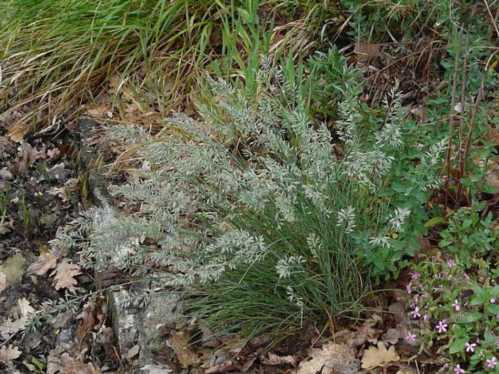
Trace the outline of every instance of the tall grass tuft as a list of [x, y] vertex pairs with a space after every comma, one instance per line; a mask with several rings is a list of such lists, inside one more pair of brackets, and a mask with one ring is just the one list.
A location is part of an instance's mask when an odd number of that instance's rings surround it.
[[[126, 214], [108, 206], [88, 212], [79, 231], [72, 230], [78, 241], [63, 235], [53, 244], [78, 243], [83, 261], [91, 268], [102, 270], [112, 267], [151, 276], [163, 287], [185, 287], [192, 292], [191, 310], [221, 331], [241, 330], [248, 335], [269, 331], [277, 333], [299, 329], [305, 322], [315, 320], [332, 322], [338, 316], [356, 316], [362, 309], [363, 298], [370, 292], [374, 281], [397, 271], [403, 258], [412, 254], [424, 218], [423, 203], [407, 201], [406, 189], [421, 194], [438, 182], [442, 147], [431, 148], [415, 163], [413, 154], [419, 140], [411, 137], [411, 126], [404, 125], [405, 113], [395, 92], [386, 101], [379, 117], [358, 99], [362, 90], [359, 73], [348, 68], [335, 51], [312, 59], [312, 68], [286, 63], [280, 68], [264, 58], [253, 76], [232, 83], [219, 79], [209, 79], [208, 99], [199, 104], [200, 121], [179, 114], [168, 119], [169, 125], [154, 138], [141, 128], [113, 127], [110, 134], [114, 140], [139, 144], [139, 158], [144, 162], [125, 184], [112, 188], [112, 193], [138, 209], [132, 214]], [[327, 75], [329, 80], [327, 95], [335, 96], [336, 123], [329, 125], [314, 119], [314, 101], [309, 98], [316, 91], [304, 82], [317, 82]], [[248, 90], [246, 81], [255, 86]]]
[[186, 91], [182, 89], [192, 83], [188, 76], [210, 57], [208, 50], [215, 51], [221, 47], [221, 24], [240, 8], [250, 7], [255, 8], [256, 1], [231, 1], [185, 0], [167, 1], [145, 0], [136, 1], [126, 0], [93, 1], [87, 0], [50, 0], [41, 2], [33, 0], [1, 0], [0, 5], [8, 13], [0, 25], [0, 57], [2, 61], [4, 84], [1, 105], [2, 111], [24, 111], [23, 116], [17, 120], [29, 126], [16, 129], [20, 136], [43, 118], [52, 118], [76, 109], [75, 104], [79, 104], [104, 88], [109, 79], [117, 75], [124, 80], [131, 79], [135, 74], [144, 80], [150, 70], [155, 71], [160, 67], [162, 73], [169, 81], [170, 91], [169, 95], [172, 102]]
[[[102, 1], [80, 0], [0, 0], [0, 6], [6, 13], [0, 22], [0, 58], [2, 62], [3, 85], [0, 97], [0, 112], [17, 112], [17, 122], [26, 126], [16, 126], [11, 135], [19, 138], [41, 122], [54, 121], [57, 117], [80, 109], [79, 105], [103, 89], [112, 77], [119, 80], [118, 87], [133, 79], [146, 86], [155, 85], [165, 92], [158, 94], [166, 110], [180, 108], [191, 85], [195, 83], [200, 69], [210, 61], [222, 56], [237, 60], [236, 55], [254, 48], [247, 43], [253, 38], [248, 30], [258, 27], [269, 31], [272, 25], [271, 20], [283, 6], [288, 8], [294, 2], [277, 0], [182, 0], [168, 1], [146, 0], [114, 0]], [[306, 11], [311, 5], [301, 6]], [[262, 13], [264, 20], [258, 17]]]

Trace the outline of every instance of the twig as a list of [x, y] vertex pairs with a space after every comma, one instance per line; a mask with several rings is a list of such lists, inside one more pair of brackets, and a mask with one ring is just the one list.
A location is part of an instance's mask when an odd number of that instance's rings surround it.
[[[455, 105], [455, 99], [457, 80], [458, 65], [459, 55], [455, 57], [453, 78], [451, 92], [451, 102], [448, 119], [449, 131], [446, 159], [447, 178], [446, 178], [444, 187], [445, 191], [445, 207], [448, 207], [449, 187], [449, 183], [451, 176], [451, 151], [452, 147], [453, 127], [453, 112]], [[459, 35], [461, 36], [461, 32]]]
[[484, 3], [487, 9], [487, 11], [490, 17], [491, 21], [492, 24], [495, 30], [497, 36], [499, 37], [499, 30], [494, 17], [491, 11], [488, 3], [487, 0], [483, 0]]
[[459, 199], [462, 191], [462, 179], [464, 176], [464, 168], [462, 167], [464, 158], [464, 150], [463, 135], [465, 123], [464, 119], [466, 98], [467, 69], [467, 63], [468, 55], [464, 54], [463, 69], [461, 85], [461, 90], [460, 101], [462, 112], [460, 116], [459, 131], [459, 148], [458, 148], [460, 171], [458, 177], [459, 178], [457, 182], [458, 186], [457, 194], [456, 195], [456, 199]]
[[468, 133], [465, 141], [464, 152], [461, 167], [461, 173], [465, 174], [466, 168], [466, 162], [469, 155], [472, 134], [475, 126], [475, 118], [478, 111], [479, 106], [483, 97], [484, 89], [484, 77], [482, 77], [481, 83], [478, 92], [477, 97], [470, 116]]

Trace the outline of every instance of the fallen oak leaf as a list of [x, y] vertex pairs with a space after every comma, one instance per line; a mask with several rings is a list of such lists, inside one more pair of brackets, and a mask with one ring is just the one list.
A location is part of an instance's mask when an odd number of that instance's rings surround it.
[[40, 159], [44, 159], [46, 156], [46, 151], [44, 146], [40, 151], [28, 143], [22, 143], [20, 147], [20, 159], [17, 160], [17, 168], [19, 172], [23, 173], [35, 162]]
[[184, 333], [185, 332], [175, 332], [168, 340], [168, 345], [172, 348], [175, 353], [178, 360], [182, 368], [187, 368], [196, 364], [199, 362], [199, 358], [190, 348], [189, 336]]
[[0, 325], [0, 334], [4, 339], [8, 339], [12, 336], [16, 334], [20, 331], [24, 330], [30, 319], [32, 315], [36, 313], [35, 309], [31, 306], [29, 302], [26, 298], [18, 299], [17, 306], [17, 312], [18, 319], [12, 320], [8, 319]]
[[98, 299], [92, 299], [84, 305], [83, 310], [76, 318], [80, 322], [76, 330], [76, 335], [80, 342], [98, 326], [103, 325], [105, 317], [104, 313], [101, 308], [103, 303], [102, 299], [96, 298]]
[[22, 298], [17, 301], [19, 312], [21, 317], [25, 317], [27, 318], [36, 312], [34, 308], [30, 305], [29, 301], [26, 298]]
[[61, 355], [64, 351], [62, 347], [58, 346], [50, 351], [46, 359], [47, 363], [46, 368], [46, 374], [62, 374], [64, 369], [63, 367]]
[[58, 259], [52, 252], [46, 252], [41, 254], [35, 262], [29, 266], [28, 271], [39, 276], [46, 274], [50, 270], [56, 267]]
[[68, 353], [64, 353], [61, 357], [62, 361], [63, 371], [64, 374], [99, 374], [102, 372], [91, 363], [84, 363], [78, 360], [71, 357]]
[[9, 339], [20, 331], [24, 330], [29, 320], [25, 317], [21, 317], [21, 318], [14, 320], [7, 319], [7, 320], [3, 322], [0, 326], [0, 336], [5, 340]]
[[54, 276], [54, 285], [56, 290], [66, 288], [72, 291], [78, 283], [75, 277], [81, 274], [81, 270], [80, 266], [72, 263], [68, 260], [64, 259], [56, 268], [51, 274], [51, 276]]
[[402, 337], [402, 332], [398, 329], [391, 328], [386, 331], [386, 333], [382, 335], [382, 339], [384, 343], [392, 344], [393, 345], [397, 343]]
[[205, 370], [205, 374], [213, 374], [224, 373], [238, 369], [238, 365], [232, 360], [229, 360], [222, 363], [214, 365]]
[[2, 346], [0, 349], [0, 362], [6, 364], [20, 357], [21, 355], [21, 351], [16, 347], [11, 345], [7, 346]]
[[359, 363], [355, 356], [353, 349], [344, 344], [338, 344], [331, 342], [318, 349], [314, 348], [310, 350], [308, 358], [301, 362], [297, 371], [296, 374], [315, 374], [319, 373], [324, 374], [330, 374], [348, 372], [358, 372], [359, 367]]
[[140, 369], [140, 374], [169, 374], [174, 372], [169, 368], [163, 365], [153, 364], [149, 364], [144, 366]]
[[265, 365], [274, 366], [287, 365], [296, 366], [297, 362], [296, 358], [292, 355], [282, 356], [269, 352], [268, 357], [264, 357], [263, 356], [262, 361]]
[[392, 362], [397, 362], [400, 358], [394, 347], [392, 346], [387, 350], [385, 346], [382, 342], [378, 342], [377, 348], [372, 346], [365, 350], [362, 359], [362, 369], [372, 369], [378, 367], [383, 367]]
[[135, 345], [129, 349], [126, 354], [126, 357], [128, 361], [131, 361], [134, 357], [138, 355], [140, 351], [140, 347], [139, 345]]

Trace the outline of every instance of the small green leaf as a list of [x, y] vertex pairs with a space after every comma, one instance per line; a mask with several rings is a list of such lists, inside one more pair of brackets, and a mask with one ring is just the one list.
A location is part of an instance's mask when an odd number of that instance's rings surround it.
[[459, 320], [460, 323], [472, 323], [478, 321], [482, 319], [482, 314], [478, 312], [468, 312], [470, 313], [465, 313]]
[[449, 346], [449, 353], [451, 354], [455, 354], [463, 351], [464, 349], [465, 343], [469, 340], [466, 338], [458, 338], [460, 339], [455, 339]]
[[445, 224], [446, 222], [445, 218], [437, 216], [438, 217], [434, 217], [427, 221], [424, 225], [427, 228], [431, 228], [437, 225], [441, 224]]

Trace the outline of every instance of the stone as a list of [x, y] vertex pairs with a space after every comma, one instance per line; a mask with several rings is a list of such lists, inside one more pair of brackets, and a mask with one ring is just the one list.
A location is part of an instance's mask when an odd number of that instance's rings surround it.
[[130, 295], [127, 289], [122, 288], [116, 291], [111, 291], [109, 295], [109, 302], [114, 333], [117, 339], [120, 353], [122, 357], [126, 357], [128, 350], [132, 348], [135, 345], [139, 338], [139, 315], [139, 310], [130, 304]]
[[[183, 319], [180, 294], [169, 291], [162, 291], [150, 293], [134, 290], [133, 295], [129, 290], [123, 288], [109, 293], [113, 330], [117, 339], [121, 357], [131, 356], [130, 350], [136, 350], [137, 343], [139, 347], [139, 364], [141, 368], [156, 367], [155, 359], [161, 351], [165, 349], [166, 340], [164, 336], [164, 331], [174, 329]], [[172, 370], [163, 364], [164, 370]]]
[[161, 350], [164, 346], [165, 340], [162, 335], [162, 331], [175, 329], [176, 325], [182, 320], [182, 311], [179, 294], [172, 292], [156, 292], [150, 295], [150, 300], [147, 306], [142, 313], [142, 340], [141, 346], [148, 349], [141, 350], [141, 358], [145, 358], [149, 355], [153, 355]]
[[7, 167], [3, 167], [5, 168], [0, 169], [0, 179], [9, 180], [13, 178], [13, 176], [9, 169]]
[[6, 286], [7, 287], [11, 286], [20, 282], [24, 274], [26, 263], [25, 258], [20, 254], [15, 254], [4, 261], [0, 266], [0, 272], [5, 276]]

